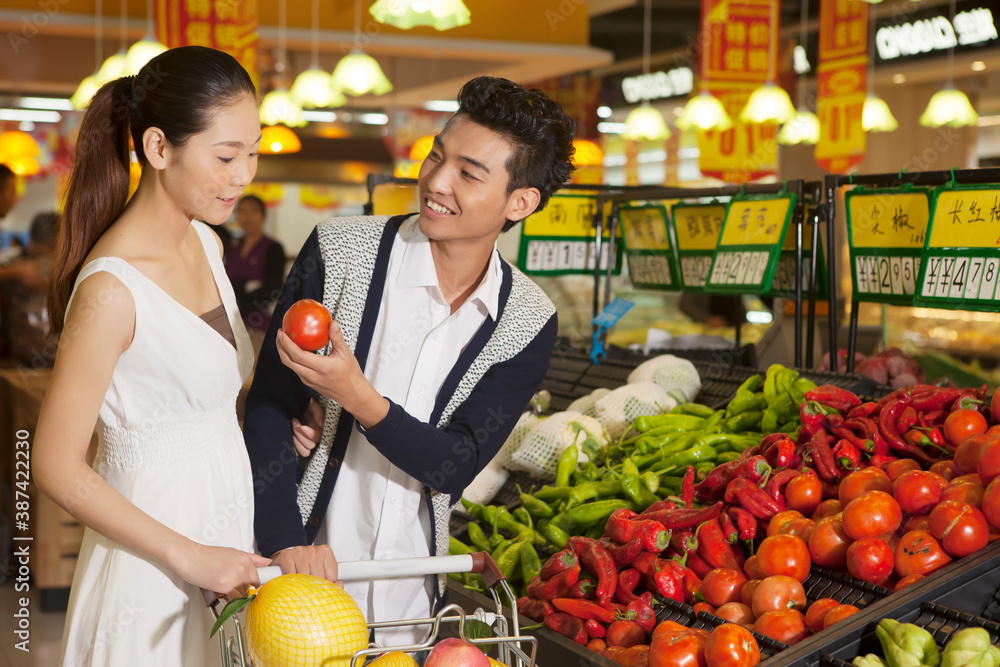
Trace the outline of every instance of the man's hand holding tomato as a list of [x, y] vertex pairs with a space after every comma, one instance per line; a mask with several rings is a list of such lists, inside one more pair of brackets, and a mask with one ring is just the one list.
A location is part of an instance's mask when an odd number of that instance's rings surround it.
[[338, 323], [333, 320], [329, 327], [331, 347], [329, 355], [323, 356], [302, 349], [282, 330], [278, 331], [276, 345], [281, 361], [298, 375], [302, 382], [317, 392], [339, 404], [356, 419], [363, 428], [370, 428], [381, 422], [388, 412], [389, 404], [366, 379], [353, 352], [347, 344]]

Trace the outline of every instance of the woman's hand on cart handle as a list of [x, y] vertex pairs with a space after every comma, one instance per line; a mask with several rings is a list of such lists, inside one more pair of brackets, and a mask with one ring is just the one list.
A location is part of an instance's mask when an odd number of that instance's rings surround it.
[[247, 586], [259, 586], [260, 582], [256, 568], [271, 565], [271, 560], [260, 555], [224, 547], [215, 547], [192, 543], [192, 547], [172, 565], [172, 569], [186, 581], [202, 589], [225, 595], [230, 598], [245, 596]]
[[325, 412], [318, 402], [315, 398], [311, 399], [301, 420], [292, 418], [292, 427], [294, 446], [297, 455], [304, 458], [309, 456], [321, 439], [325, 417]]
[[297, 573], [314, 575], [338, 583], [338, 571], [337, 562], [330, 545], [309, 545], [307, 546], [297, 546], [282, 550], [273, 555], [271, 564], [280, 566], [283, 574]]

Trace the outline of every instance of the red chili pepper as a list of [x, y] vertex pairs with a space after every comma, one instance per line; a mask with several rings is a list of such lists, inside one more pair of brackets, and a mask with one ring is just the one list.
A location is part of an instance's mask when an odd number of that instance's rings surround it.
[[710, 565], [714, 568], [727, 568], [742, 571], [742, 563], [732, 547], [726, 540], [717, 521], [708, 521], [699, 526], [696, 533], [699, 544], [698, 554]]
[[588, 638], [583, 621], [567, 613], [560, 612], [545, 617], [544, 620], [545, 625], [554, 631], [582, 645], [586, 645]]
[[637, 623], [643, 630], [647, 634], [652, 632], [656, 625], [657, 621], [655, 613], [651, 607], [641, 600], [637, 600], [627, 605], [627, 612], [634, 612], [634, 618], [630, 619]]
[[942, 427], [946, 419], [950, 412], [939, 410], [919, 415], [918, 421], [922, 427]]
[[811, 435], [825, 428], [826, 420], [826, 411], [820, 403], [813, 401], [806, 401], [800, 408], [800, 419], [802, 426], [802, 430]]
[[807, 461], [811, 460], [820, 478], [830, 482], [837, 482], [840, 478], [840, 472], [836, 467], [830, 445], [830, 436], [824, 431], [820, 430], [813, 434], [805, 448]]
[[593, 619], [606, 624], [613, 622], [615, 619], [615, 612], [596, 603], [578, 599], [558, 598], [552, 599], [552, 604], [557, 610], [568, 613], [582, 620]]
[[861, 399], [853, 393], [845, 389], [829, 384], [818, 386], [815, 390], [804, 393], [806, 401], [814, 401], [843, 413], [862, 404]]
[[677, 531], [672, 534], [670, 542], [674, 549], [683, 556], [693, 552], [697, 552], [698, 546], [697, 539], [694, 534], [694, 530], [689, 529], [682, 531]]
[[910, 403], [910, 397], [904, 397], [888, 403], [882, 410], [879, 417], [879, 425], [881, 434], [891, 449], [922, 462], [929, 463], [939, 460], [928, 454], [918, 446], [909, 444], [895, 429], [898, 418]]
[[980, 394], [976, 390], [966, 389], [952, 405], [949, 411], [953, 412], [962, 409], [972, 409], [977, 410], [987, 402], [980, 398]]
[[528, 597], [549, 601], [558, 597], [566, 597], [579, 579], [581, 568], [577, 565], [556, 574], [546, 581], [542, 581], [540, 577], [532, 579], [527, 588]]
[[703, 579], [714, 567], [703, 558], [702, 558], [697, 551], [688, 553], [685, 563], [685, 566], [691, 570], [694, 574]]
[[755, 455], [743, 461], [738, 472], [738, 476], [755, 483], [765, 478], [771, 471], [771, 467], [763, 456], [759, 455]]
[[731, 544], [736, 542], [738, 537], [738, 531], [731, 518], [728, 513], [724, 512], [717, 518], [725, 540]]
[[614, 511], [609, 517], [605, 527], [605, 536], [620, 544], [625, 544], [632, 540], [638, 528], [631, 520], [639, 515], [632, 510], [627, 508], [621, 508]]
[[838, 466], [845, 471], [852, 471], [861, 467], [861, 455], [859, 450], [846, 440], [840, 440], [835, 447], [833, 451]]
[[567, 570], [579, 565], [579, 561], [577, 555], [570, 549], [565, 549], [558, 552], [548, 559], [539, 572], [539, 577], [544, 581], [549, 579], [560, 572]]
[[571, 589], [569, 595], [570, 598], [582, 600], [591, 600], [595, 598], [596, 588], [596, 583], [589, 579], [580, 579]]
[[653, 520], [637, 521], [642, 524], [640, 539], [643, 549], [651, 552], [658, 553], [662, 551], [669, 545], [671, 533], [665, 529], [660, 522]]
[[599, 622], [593, 619], [590, 619], [584, 622], [584, 627], [587, 634], [590, 639], [601, 639], [605, 637], [606, 633], [605, 627]]
[[728, 511], [730, 515], [735, 517], [737, 526], [739, 530], [739, 538], [742, 540], [753, 540], [756, 536], [758, 525], [756, 518], [749, 512], [741, 507], [730, 507]]
[[670, 510], [665, 510], [639, 515], [644, 519], [657, 521], [667, 530], [673, 531], [692, 527], [716, 517], [721, 513], [723, 503], [717, 502], [712, 505], [701, 508], [681, 508]]
[[845, 425], [839, 428], [831, 429], [831, 432], [835, 437], [848, 442], [860, 450], [869, 451], [874, 447], [874, 442], [866, 437], [861, 437], [848, 427], [845, 421]]
[[939, 428], [933, 428], [927, 431], [927, 437], [934, 446], [938, 448], [948, 447], [953, 449], [943, 435]]
[[601, 542], [602, 546], [612, 557], [615, 565], [619, 568], [626, 568], [643, 550], [642, 535], [637, 532], [630, 541], [624, 544], [619, 545], [609, 540]]
[[575, 536], [569, 538], [567, 545], [577, 553], [583, 566], [598, 579], [598, 583], [596, 595], [599, 602], [603, 604], [607, 602], [612, 598], [617, 581], [617, 570], [614, 559], [600, 543], [590, 538]]
[[695, 486], [695, 497], [702, 502], [713, 502], [721, 500], [724, 495], [726, 487], [731, 480], [736, 478], [743, 462], [741, 458], [717, 466], [709, 472], [705, 479]]
[[[872, 445], [870, 451], [872, 455], [880, 455], [885, 456], [890, 454], [890, 447], [880, 433], [877, 432], [873, 434], [871, 441]], [[866, 450], [868, 449], [866, 445]]]
[[847, 414], [847, 419], [853, 419], [858, 417], [867, 418], [869, 417], [877, 411], [878, 407], [877, 403], [872, 401], [861, 404], [850, 410]]
[[538, 622], [542, 622], [545, 617], [555, 613], [555, 609], [550, 602], [535, 599], [528, 597], [523, 597], [518, 600], [517, 605], [518, 612], [526, 617]]
[[800, 475], [799, 471], [789, 469], [785, 469], [773, 474], [764, 486], [764, 492], [776, 502], [784, 503], [784, 495], [783, 497], [784, 488], [790, 480]]
[[642, 573], [635, 569], [629, 568], [619, 573], [614, 597], [615, 601], [626, 605], [637, 600], [641, 600], [651, 602], [652, 598], [652, 594], [647, 591], [640, 596], [635, 595], [634, 591], [643, 577]]
[[931, 385], [916, 385], [910, 395], [912, 405], [916, 411], [924, 413], [949, 409], [962, 393], [960, 389], [935, 387]]
[[[726, 502], [735, 506], [741, 506], [759, 519], [768, 519], [775, 514], [787, 509], [784, 502], [773, 499], [763, 490], [748, 480], [739, 478], [730, 483], [726, 492]], [[702, 530], [698, 532], [699, 543], [702, 539]], [[705, 552], [699, 548], [699, 552], [705, 557]], [[711, 525], [711, 521], [701, 526]], [[719, 564], [715, 567], [724, 567]]]
[[829, 429], [836, 428], [842, 426], [845, 420], [841, 415], [837, 414], [828, 414], [825, 419], [825, 428]]
[[679, 563], [672, 559], [667, 561], [667, 565], [674, 571], [675, 577], [681, 581], [685, 594], [685, 602], [691, 604], [700, 592], [702, 585], [702, 579], [698, 576], [694, 570]]
[[671, 510], [683, 507], [685, 505], [677, 498], [674, 498], [655, 502], [643, 511], [637, 518], [642, 519], [647, 519], [646, 515], [666, 510]]
[[673, 572], [670, 568], [663, 568], [655, 570], [652, 577], [656, 591], [665, 598], [672, 599], [677, 601], [683, 603], [685, 599], [684, 591], [680, 581], [675, 576]]
[[896, 424], [896, 431], [899, 433], [904, 433], [917, 423], [918, 414], [912, 405], [905, 408], [897, 419]]
[[871, 464], [878, 467], [883, 468], [891, 462], [899, 460], [899, 457], [888, 455], [874, 455], [871, 459]]
[[689, 506], [693, 503], [694, 499], [695, 470], [693, 466], [688, 466], [687, 470], [682, 481], [681, 490], [681, 499], [685, 504], [685, 506]]

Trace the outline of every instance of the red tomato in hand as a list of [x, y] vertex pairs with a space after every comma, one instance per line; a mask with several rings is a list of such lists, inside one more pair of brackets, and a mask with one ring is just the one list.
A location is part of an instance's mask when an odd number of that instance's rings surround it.
[[985, 434], [979, 434], [966, 439], [959, 444], [954, 453], [953, 460], [958, 475], [964, 475], [978, 472], [978, 463], [983, 449], [990, 438]]
[[841, 481], [838, 490], [838, 498], [845, 509], [852, 500], [867, 491], [876, 490], [892, 493], [892, 482], [884, 470], [875, 466], [871, 466], [851, 473]]
[[899, 475], [895, 480], [893, 486], [893, 495], [902, 511], [913, 514], [926, 514], [937, 505], [941, 498], [941, 488], [939, 484], [930, 473], [919, 470], [910, 470]]
[[894, 554], [896, 571], [900, 577], [907, 577], [913, 574], [927, 575], [948, 564], [952, 560], [932, 534], [923, 530], [915, 530], [907, 533], [900, 539]]
[[896, 531], [902, 520], [902, 513], [899, 503], [887, 492], [876, 490], [871, 490], [863, 493], [853, 499], [845, 508], [843, 514], [843, 520], [844, 530], [851, 539], [856, 540], [868, 537], [875, 537]]
[[331, 314], [323, 304], [311, 299], [302, 299], [293, 304], [286, 312], [282, 320], [282, 330], [301, 348], [308, 351], [316, 351], [326, 346], [329, 341], [329, 330], [332, 320]]
[[801, 474], [787, 482], [785, 490], [786, 503], [789, 509], [798, 511], [804, 515], [811, 515], [823, 500], [822, 484], [816, 476]]
[[983, 547], [988, 543], [989, 529], [985, 515], [970, 504], [949, 500], [939, 504], [929, 515], [929, 525], [931, 534], [940, 540], [945, 550], [955, 557], [963, 557]]
[[819, 521], [809, 539], [808, 548], [812, 560], [819, 566], [843, 571], [846, 567], [846, 554], [851, 541], [844, 529], [842, 519], [837, 517], [828, 517]]
[[944, 422], [943, 434], [947, 441], [956, 447], [970, 437], [983, 434], [987, 431], [988, 425], [986, 420], [978, 410], [970, 409], [959, 409], [950, 413]]
[[705, 657], [708, 665], [723, 667], [752, 667], [760, 662], [761, 656], [758, 644], [753, 636], [746, 628], [730, 623], [726, 623], [715, 628], [710, 634], [705, 645]]
[[895, 482], [898, 477], [904, 473], [910, 471], [916, 471], [921, 470], [920, 464], [913, 459], [904, 458], [887, 463], [883, 469], [891, 481]]
[[841, 606], [842, 603], [832, 598], [823, 598], [816, 601], [809, 606], [805, 614], [807, 626], [815, 633], [821, 631], [824, 627], [823, 620], [827, 612], [836, 607]]
[[892, 574], [894, 567], [893, 549], [884, 541], [876, 537], [866, 537], [852, 543], [847, 551], [847, 565], [848, 571], [853, 577], [876, 584], [881, 584]]
[[754, 631], [790, 645], [796, 644], [809, 636], [810, 631], [805, 622], [805, 616], [797, 610], [767, 612], [759, 617], [754, 625]]
[[743, 586], [748, 581], [748, 577], [744, 574], [735, 570], [723, 568], [717, 568], [709, 572], [702, 581], [701, 594], [705, 601], [715, 607], [731, 602], [739, 602]]
[[761, 572], [765, 577], [776, 575], [785, 575], [802, 582], [808, 578], [811, 561], [807, 545], [801, 538], [791, 535], [774, 535], [764, 539], [757, 551], [758, 565]]
[[793, 609], [804, 611], [806, 607], [806, 597], [802, 584], [795, 579], [782, 575], [776, 575], [765, 578], [755, 590], [752, 597], [752, 610], [755, 616], [759, 616], [766, 612]]

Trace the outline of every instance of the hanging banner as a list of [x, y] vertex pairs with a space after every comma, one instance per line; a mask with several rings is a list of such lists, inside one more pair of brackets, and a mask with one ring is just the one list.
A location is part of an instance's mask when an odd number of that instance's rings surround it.
[[861, 162], [865, 155], [866, 143], [862, 120], [867, 78], [868, 4], [854, 0], [820, 0], [819, 60], [817, 76], [817, 113], [820, 123], [820, 138], [813, 155], [819, 166], [831, 173], [845, 173]]
[[258, 0], [156, 0], [155, 14], [157, 39], [169, 48], [191, 45], [211, 47], [225, 52], [236, 58], [247, 71], [256, 85], [258, 81], [257, 51], [258, 47]]
[[772, 25], [771, 0], [742, 0], [738, 4], [727, 0], [701, 0], [702, 40], [701, 73], [708, 82], [708, 90], [720, 100], [734, 123], [732, 128], [723, 132], [713, 131], [699, 132], [699, 167], [702, 174], [733, 183], [742, 183], [775, 174], [777, 170], [777, 128], [774, 123], [748, 124], [739, 120], [739, 115], [753, 90], [766, 81], [769, 71], [776, 72], [776, 58], [780, 25]]

